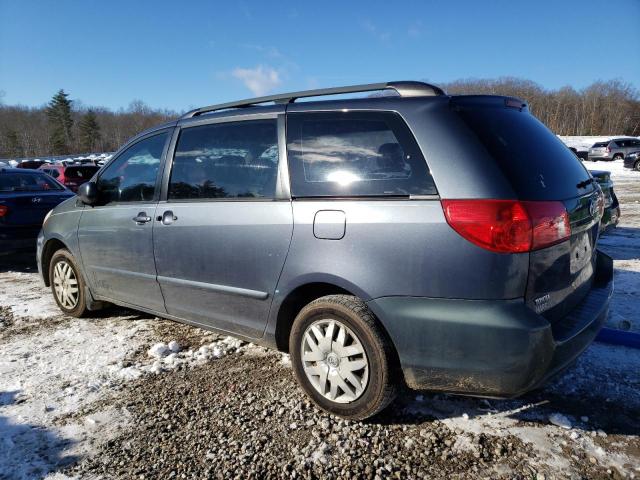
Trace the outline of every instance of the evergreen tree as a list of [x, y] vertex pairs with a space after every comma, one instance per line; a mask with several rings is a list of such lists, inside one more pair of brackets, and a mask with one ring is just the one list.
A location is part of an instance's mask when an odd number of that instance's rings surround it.
[[5, 133], [4, 149], [3, 156], [10, 158], [19, 158], [24, 157], [24, 149], [16, 131], [11, 129]]
[[101, 138], [100, 129], [95, 113], [92, 110], [88, 110], [79, 123], [79, 136], [80, 146], [83, 152], [93, 152], [96, 148]]
[[72, 134], [73, 120], [71, 114], [71, 101], [67, 98], [68, 94], [61, 88], [48, 104], [46, 111], [49, 122], [49, 138], [53, 154], [65, 154], [70, 153], [70, 147], [73, 139]]

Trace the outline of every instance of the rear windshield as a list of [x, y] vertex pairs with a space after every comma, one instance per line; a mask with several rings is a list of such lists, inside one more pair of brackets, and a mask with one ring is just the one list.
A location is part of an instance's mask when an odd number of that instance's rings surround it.
[[604, 147], [608, 146], [609, 142], [598, 142], [594, 144], [592, 148], [595, 148]]
[[487, 151], [496, 161], [520, 200], [563, 200], [587, 193], [594, 188], [589, 182], [590, 176], [578, 158], [543, 124], [532, 115], [514, 108], [477, 105], [456, 108], [457, 112], [468, 127], [477, 137]]
[[0, 175], [0, 191], [4, 192], [23, 191], [35, 191], [58, 190], [64, 189], [61, 185], [46, 174], [3, 173], [5, 174]]
[[68, 177], [79, 178], [89, 180], [99, 169], [99, 167], [93, 166], [79, 166], [75, 167], [67, 167], [65, 170], [65, 176]]

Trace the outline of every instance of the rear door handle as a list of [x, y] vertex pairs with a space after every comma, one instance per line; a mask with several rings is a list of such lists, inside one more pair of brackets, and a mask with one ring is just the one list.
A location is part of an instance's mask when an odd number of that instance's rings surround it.
[[147, 216], [146, 212], [139, 212], [137, 216], [132, 219], [135, 222], [139, 225], [142, 225], [152, 220], [151, 217]]
[[163, 225], [169, 225], [178, 220], [178, 217], [174, 215], [172, 211], [170, 209], [169, 211], [165, 211], [162, 215], [157, 217], [157, 221], [161, 221]]

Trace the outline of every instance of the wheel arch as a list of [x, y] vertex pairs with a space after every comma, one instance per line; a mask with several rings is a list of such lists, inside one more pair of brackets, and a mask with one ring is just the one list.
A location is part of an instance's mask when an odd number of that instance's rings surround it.
[[67, 249], [68, 251], [68, 246], [64, 242], [58, 238], [54, 237], [47, 240], [43, 247], [41, 258], [42, 272], [42, 276], [45, 284], [48, 288], [51, 284], [51, 280], [49, 276], [49, 269], [51, 260], [56, 251], [63, 249]]
[[[365, 302], [370, 301], [370, 296], [356, 286], [345, 280], [331, 275], [322, 275], [304, 279], [307, 281], [301, 281], [292, 288], [288, 289], [288, 293], [284, 295], [278, 304], [274, 327], [275, 347], [282, 352], [289, 353], [289, 337], [294, 320], [302, 308], [313, 300], [329, 295], [347, 295], [354, 296]], [[399, 359], [397, 349], [383, 322], [372, 309], [372, 311], [377, 323], [392, 346], [395, 359], [399, 365]]]

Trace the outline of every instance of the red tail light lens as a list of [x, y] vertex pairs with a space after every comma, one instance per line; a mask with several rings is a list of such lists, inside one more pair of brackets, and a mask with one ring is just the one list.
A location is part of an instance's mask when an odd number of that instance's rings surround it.
[[570, 236], [570, 225], [567, 211], [561, 202], [501, 200], [443, 200], [442, 204], [447, 221], [452, 228], [463, 237], [476, 245], [491, 251], [502, 253], [513, 253], [526, 252], [547, 247], [565, 240]]
[[8, 206], [4, 205], [0, 205], [0, 217], [3, 217], [7, 215], [8, 214], [9, 210]]

